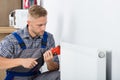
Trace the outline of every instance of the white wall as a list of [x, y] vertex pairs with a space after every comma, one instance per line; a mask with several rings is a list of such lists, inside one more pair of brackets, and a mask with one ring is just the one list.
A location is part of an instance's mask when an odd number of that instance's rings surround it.
[[63, 19], [64, 21], [63, 16], [63, 12], [62, 8], [63, 10], [63, 5], [62, 0], [44, 0], [43, 2], [43, 6], [47, 9], [48, 13], [48, 18], [47, 29], [45, 29], [53, 34], [55, 39], [56, 45], [59, 45], [60, 43], [61, 36], [63, 24]]
[[64, 28], [62, 40], [68, 42], [85, 46], [98, 48], [101, 49], [105, 49], [112, 50], [112, 70], [112, 80], [120, 80], [120, 75], [119, 77], [120, 71], [120, 58], [119, 60], [120, 54], [120, 4], [119, 6], [120, 1], [118, 0], [65, 0], [64, 2], [65, 6], [64, 13]]

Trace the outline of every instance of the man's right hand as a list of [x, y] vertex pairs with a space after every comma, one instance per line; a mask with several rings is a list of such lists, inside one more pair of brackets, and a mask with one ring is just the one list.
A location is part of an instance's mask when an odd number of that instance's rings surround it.
[[21, 59], [21, 65], [25, 68], [30, 68], [30, 69], [34, 67], [39, 63], [36, 62], [36, 58], [24, 58], [26, 59]]
[[37, 58], [18, 58], [12, 59], [1, 57], [0, 58], [0, 69], [8, 69], [19, 66], [23, 66], [25, 68], [30, 68], [30, 69], [37, 65], [38, 63], [36, 61]]

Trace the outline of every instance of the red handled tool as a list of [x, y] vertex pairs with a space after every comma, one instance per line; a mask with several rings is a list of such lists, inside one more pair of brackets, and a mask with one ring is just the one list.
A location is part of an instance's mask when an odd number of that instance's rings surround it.
[[56, 47], [51, 49], [52, 53], [55, 54], [60, 55], [60, 45], [59, 45]]

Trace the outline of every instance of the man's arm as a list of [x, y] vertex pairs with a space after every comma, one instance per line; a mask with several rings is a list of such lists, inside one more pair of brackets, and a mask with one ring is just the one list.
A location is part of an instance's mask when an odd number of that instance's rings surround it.
[[48, 70], [52, 71], [53, 70], [59, 70], [59, 66], [57, 62], [49, 61], [51, 62], [47, 62], [47, 66]]
[[14, 39], [13, 35], [9, 34], [11, 35], [6, 36], [0, 43], [0, 69], [8, 69], [19, 66], [23, 66], [25, 68], [32, 68], [37, 64], [39, 63], [37, 63], [35, 58], [14, 58], [13, 60], [12, 56], [13, 57], [15, 53], [14, 52], [15, 47], [16, 48]]
[[45, 63], [46, 62], [48, 70], [51, 70], [49, 71], [54, 70], [58, 70], [59, 68], [59, 64], [58, 63], [53, 61], [53, 55], [51, 51], [52, 50], [49, 50], [47, 51], [43, 54], [44, 58]]
[[37, 66], [37, 62], [35, 60], [37, 59], [31, 58], [25, 58], [27, 59], [21, 58], [12, 59], [1, 57], [0, 58], [0, 69], [7, 69], [19, 66], [22, 66], [26, 68], [33, 68], [36, 64]]

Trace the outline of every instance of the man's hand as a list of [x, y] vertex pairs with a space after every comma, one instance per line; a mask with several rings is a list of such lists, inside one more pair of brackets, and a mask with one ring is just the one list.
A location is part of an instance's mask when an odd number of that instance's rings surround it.
[[53, 60], [53, 52], [52, 54], [51, 50], [46, 51], [43, 55], [45, 63], [46, 62], [48, 70], [58, 70], [59, 69], [59, 65], [55, 62]]
[[21, 63], [24, 68], [30, 68], [30, 69], [36, 66], [38, 63], [37, 63], [35, 58], [28, 58], [24, 59], [21, 59]]
[[51, 50], [46, 51], [43, 55], [45, 63], [46, 62], [51, 62], [53, 58], [53, 54], [52, 54]]

